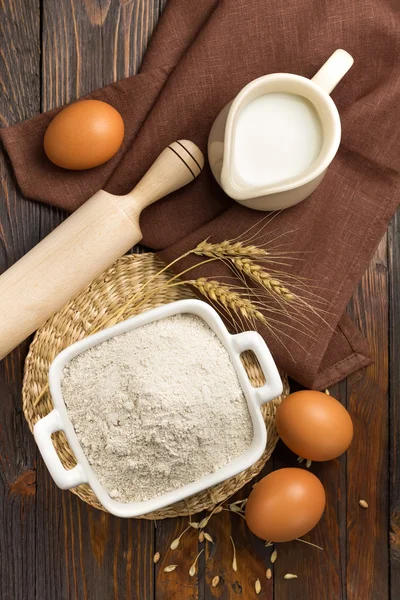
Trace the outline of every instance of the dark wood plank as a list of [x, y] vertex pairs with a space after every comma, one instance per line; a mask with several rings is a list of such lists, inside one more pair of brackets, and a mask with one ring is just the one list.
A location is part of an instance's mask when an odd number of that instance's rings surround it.
[[43, 0], [43, 110], [48, 110], [80, 97], [102, 86], [136, 73], [139, 68], [147, 45], [159, 15], [158, 0], [138, 0], [134, 2], [120, 2], [116, 0], [62, 0], [56, 4], [51, 0]]
[[[346, 483], [345, 479], [346, 461], [346, 454], [338, 459], [324, 463], [313, 463], [309, 469], [322, 481], [326, 492], [327, 503], [325, 512], [319, 524], [308, 534], [303, 538], [323, 548], [323, 551], [296, 541], [276, 545], [278, 553], [278, 558], [274, 566], [274, 597], [278, 600], [291, 600], [295, 598], [313, 598], [316, 590], [318, 590], [318, 600], [338, 600], [346, 598], [345, 589], [345, 575], [343, 561], [345, 546], [346, 524]], [[298, 465], [296, 456], [280, 443], [274, 455], [274, 468], [295, 467], [306, 468], [304, 464]], [[332, 387], [330, 392], [335, 398], [344, 403], [346, 398], [346, 383]], [[299, 579], [291, 580], [284, 580], [285, 573], [292, 573], [297, 575]]]
[[[266, 570], [270, 565], [271, 548], [266, 548], [264, 542], [253, 534], [248, 528], [244, 520], [238, 515], [224, 511], [212, 518], [207, 529], [215, 542], [215, 546], [207, 545], [206, 552], [205, 589], [205, 600], [211, 600], [217, 598], [227, 600], [231, 598], [252, 598], [273, 599], [273, 581], [266, 578]], [[237, 493], [229, 502], [249, 497], [254, 480]], [[237, 568], [236, 573], [232, 568], [233, 550], [230, 538], [231, 535], [236, 548]], [[263, 471], [255, 480], [255, 482], [272, 471], [272, 461], [269, 461]], [[220, 582], [217, 587], [212, 588], [212, 580], [217, 574], [220, 578]], [[256, 597], [255, 584], [259, 578], [261, 586], [261, 593]]]
[[71, 493], [59, 491], [45, 471], [45, 466], [38, 464], [38, 506], [36, 540], [38, 550], [36, 598], [40, 600], [57, 598], [92, 599], [127, 598], [131, 599], [153, 598], [153, 533], [152, 524], [142, 520], [123, 520], [89, 507]]
[[[153, 554], [154, 531], [152, 522], [139, 520], [121, 520], [93, 509], [69, 493], [58, 490], [49, 476], [43, 462], [39, 459], [37, 477], [38, 484], [37, 527], [37, 555], [36, 568], [38, 580], [36, 591], [37, 600], [52, 600], [56, 597], [61, 598], [108, 600], [115, 598], [139, 600], [150, 600], [154, 597]], [[50, 0], [43, 0], [42, 47], [43, 111], [65, 103], [113, 81], [135, 73], [139, 66], [145, 48], [158, 16], [158, 0], [144, 0], [122, 3], [115, 0], [63, 0], [55, 3]], [[55, 211], [51, 211], [52, 219], [45, 219], [42, 228], [43, 235], [53, 228], [65, 216], [60, 213], [54, 217]]]
[[390, 320], [389, 324], [390, 342], [390, 360], [389, 364], [390, 374], [390, 403], [389, 407], [390, 413], [389, 419], [390, 423], [390, 476], [389, 480], [390, 508], [390, 586], [392, 599], [397, 598], [400, 588], [400, 413], [399, 402], [400, 380], [400, 213], [396, 214], [390, 226], [388, 239], [390, 284]]
[[[189, 577], [189, 571], [197, 554], [201, 548], [199, 548], [197, 531], [191, 528], [182, 537], [177, 550], [170, 550], [170, 544], [188, 527], [188, 518], [183, 517], [176, 519], [165, 519], [157, 522], [156, 531], [155, 551], [160, 553], [160, 559], [156, 566], [155, 579], [155, 600], [198, 600], [202, 598], [198, 584], [198, 573], [193, 577]], [[164, 568], [175, 563], [178, 567], [172, 572], [165, 572]], [[194, 515], [193, 520], [198, 521], [198, 515]], [[200, 580], [202, 572], [200, 562]]]
[[[0, 598], [16, 600], [31, 599], [35, 588], [35, 573], [32, 567], [35, 560], [36, 450], [21, 410], [21, 392], [24, 356], [28, 344], [24, 344], [0, 363]], [[40, 109], [40, 60], [38, 51], [40, 36], [40, 17], [39, 0], [27, 3], [22, 0], [11, 0], [0, 5], [0, 38], [2, 42], [0, 49], [0, 126], [5, 126], [35, 115]], [[0, 208], [0, 274], [30, 246], [31, 238], [30, 233], [24, 225], [28, 220], [32, 225], [33, 237], [38, 238], [39, 208], [21, 202], [21, 196], [16, 189], [3, 153], [0, 158], [0, 179], [1, 185]]]
[[[388, 278], [386, 237], [382, 241], [354, 297], [350, 310], [352, 316], [360, 327], [367, 339], [375, 362], [368, 368], [348, 378], [348, 408], [353, 420], [355, 432], [354, 440], [347, 454], [347, 526], [348, 532], [347, 555], [347, 600], [385, 600], [389, 597], [388, 580], [388, 431]], [[366, 500], [370, 508], [364, 509], [359, 506], [359, 499]]]

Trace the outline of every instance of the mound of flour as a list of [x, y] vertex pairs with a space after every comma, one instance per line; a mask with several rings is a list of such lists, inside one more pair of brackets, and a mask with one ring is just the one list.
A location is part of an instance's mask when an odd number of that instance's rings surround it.
[[122, 502], [143, 501], [163, 494], [214, 472], [240, 455], [250, 446], [253, 433], [250, 415], [233, 366], [225, 349], [214, 333], [202, 319], [193, 315], [185, 314], [166, 318], [113, 338], [77, 356], [64, 369], [62, 376], [62, 391], [69, 415], [86, 456], [100, 482], [112, 497]]

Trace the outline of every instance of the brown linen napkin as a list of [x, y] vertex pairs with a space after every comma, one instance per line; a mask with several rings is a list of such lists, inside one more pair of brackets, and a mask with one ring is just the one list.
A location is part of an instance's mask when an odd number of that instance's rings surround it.
[[[2, 138], [13, 165], [19, 185], [27, 197], [73, 210], [101, 187], [115, 193], [125, 193], [132, 187], [163, 148], [175, 138], [193, 139], [205, 152], [208, 133], [216, 115], [250, 80], [267, 73], [285, 71], [311, 77], [336, 48], [342, 47], [354, 55], [355, 65], [332, 95], [341, 113], [343, 133], [341, 148], [321, 186], [308, 200], [275, 216], [257, 241], [267, 241], [281, 237], [284, 251], [294, 251], [301, 260], [293, 261], [291, 273], [310, 281], [326, 303], [324, 319], [311, 315], [307, 335], [294, 330], [282, 319], [280, 341], [263, 328], [259, 329], [269, 344], [280, 368], [305, 385], [319, 389], [331, 384], [370, 362], [365, 341], [343, 312], [351, 294], [367, 265], [398, 203], [400, 159], [399, 136], [399, 113], [400, 87], [398, 57], [400, 53], [399, 21], [394, 4], [388, 0], [336, 0], [297, 0], [291, 3], [275, 0], [265, 3], [252, 0], [169, 0], [144, 61], [141, 74], [95, 92], [90, 96], [108, 101], [120, 111], [125, 121], [127, 134], [124, 146], [115, 158], [105, 165], [86, 172], [67, 172], [49, 163], [42, 151], [43, 134], [53, 112], [3, 130]], [[234, 237], [257, 223], [264, 214], [246, 209], [227, 198], [207, 170], [194, 183], [150, 207], [143, 214], [141, 221], [145, 244], [161, 251], [161, 257], [169, 261], [206, 237], [218, 241]], [[221, 264], [196, 269], [196, 275], [226, 275]], [[190, 263], [183, 262], [176, 267], [180, 269]]]

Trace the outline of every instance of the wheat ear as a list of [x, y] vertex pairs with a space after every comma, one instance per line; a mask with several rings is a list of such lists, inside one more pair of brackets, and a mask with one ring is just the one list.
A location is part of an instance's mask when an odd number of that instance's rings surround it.
[[186, 282], [200, 291], [201, 294], [207, 297], [214, 302], [218, 302], [228, 310], [232, 311], [236, 314], [240, 314], [248, 320], [255, 319], [265, 323], [265, 317], [249, 299], [236, 292], [233, 287], [227, 285], [223, 285], [217, 281], [203, 277], [195, 280], [190, 280]]
[[234, 267], [259, 284], [269, 292], [278, 296], [283, 300], [292, 302], [296, 297], [282, 282], [268, 272], [260, 265], [254, 262], [251, 258], [259, 258], [268, 256], [271, 254], [263, 248], [258, 247], [254, 245], [245, 245], [240, 241], [232, 243], [229, 239], [219, 243], [211, 243], [206, 239], [199, 244], [192, 252], [193, 254], [217, 258], [221, 260], [228, 260]]
[[279, 280], [266, 271], [259, 265], [248, 258], [232, 258], [231, 261], [236, 268], [254, 281], [258, 283], [269, 292], [278, 296], [283, 300], [290, 302], [296, 299], [296, 296]]
[[229, 240], [226, 240], [220, 243], [211, 243], [206, 239], [195, 248], [192, 251], [193, 254], [219, 258], [229, 257], [252, 256], [267, 256], [270, 254], [265, 249], [252, 245], [245, 245], [240, 241], [233, 243]]

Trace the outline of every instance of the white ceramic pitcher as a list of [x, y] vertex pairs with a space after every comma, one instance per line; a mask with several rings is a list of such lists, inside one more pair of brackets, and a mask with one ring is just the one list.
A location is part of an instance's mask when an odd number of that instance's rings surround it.
[[[209, 161], [213, 174], [225, 192], [236, 201], [253, 209], [267, 211], [283, 209], [295, 205], [309, 196], [321, 182], [329, 165], [337, 152], [341, 136], [341, 124], [337, 108], [329, 95], [353, 64], [353, 59], [349, 53], [340, 49], [335, 51], [311, 80], [298, 75], [283, 73], [270, 74], [256, 79], [243, 88], [236, 98], [223, 109], [213, 124], [209, 137], [208, 146]], [[316, 160], [298, 176], [289, 178], [270, 185], [251, 185], [240, 177], [235, 166], [235, 132], [239, 114], [248, 104], [260, 96], [274, 92], [283, 92], [304, 97], [314, 106], [320, 120], [322, 131], [322, 147]]]

